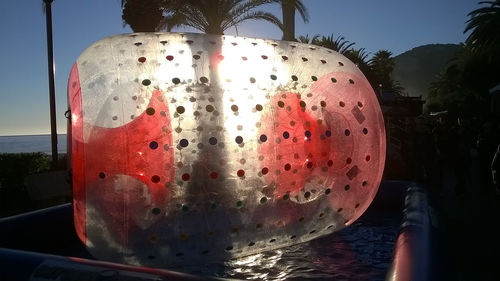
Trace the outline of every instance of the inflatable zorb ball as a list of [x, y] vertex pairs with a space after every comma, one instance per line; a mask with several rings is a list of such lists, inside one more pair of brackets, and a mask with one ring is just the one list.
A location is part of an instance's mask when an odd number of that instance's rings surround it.
[[166, 33], [139, 33], [109, 37], [98, 41], [83, 52], [72, 69], [69, 81], [75, 220], [77, 233], [90, 252], [99, 259], [157, 267], [229, 259], [307, 241], [339, 230], [355, 221], [367, 208], [376, 194], [381, 179], [385, 158], [385, 135], [383, 117], [376, 97], [369, 83], [357, 67], [345, 57], [328, 49], [300, 43], [239, 37]]

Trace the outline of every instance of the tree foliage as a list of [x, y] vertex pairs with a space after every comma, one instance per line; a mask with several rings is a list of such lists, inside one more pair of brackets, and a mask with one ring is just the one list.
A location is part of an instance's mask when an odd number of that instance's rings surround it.
[[466, 42], [470, 47], [472, 52], [478, 55], [484, 56], [491, 61], [498, 63], [500, 56], [500, 0], [488, 1], [480, 2], [479, 5], [486, 4], [488, 5], [477, 9], [467, 14], [470, 18], [466, 23], [466, 28], [464, 32], [471, 32]]
[[299, 42], [307, 44], [311, 44], [320, 45], [317, 43], [320, 37], [320, 35], [318, 34], [315, 35], [311, 38], [310, 39], [308, 34], [304, 35], [306, 36], [302, 35], [301, 35], [297, 38]]
[[312, 38], [311, 43], [312, 44], [318, 45], [335, 51], [345, 55], [348, 51], [350, 51], [352, 47], [352, 46], [356, 44], [347, 40], [342, 36], [340, 36], [340, 35], [335, 38], [333, 34], [332, 35], [319, 37], [319, 35], [316, 35], [316, 36]]
[[469, 115], [476, 114], [483, 115], [488, 113], [489, 109], [489, 89], [499, 83], [498, 74], [500, 70], [499, 66], [488, 63], [489, 59], [483, 55], [478, 55], [471, 45], [467, 44], [462, 44], [456, 56], [444, 70], [440, 72], [430, 86], [429, 91], [428, 103], [434, 110], [448, 110], [458, 114], [464, 114]]
[[[174, 28], [182, 26], [188, 26], [205, 33], [222, 35], [228, 28], [235, 27], [244, 21], [251, 20], [263, 20], [271, 23], [277, 26], [283, 33], [283, 40], [295, 40], [295, 12], [298, 11], [304, 22], [308, 22], [308, 14], [306, 6], [299, 0], [122, 0], [122, 16], [124, 23], [129, 25], [134, 32], [149, 32], [161, 30], [171, 31]], [[274, 15], [264, 11], [258, 10], [261, 6], [272, 3], [279, 3], [282, 8], [282, 21]]]
[[469, 19], [466, 28], [464, 32], [471, 32], [454, 59], [451, 62], [436, 78], [429, 88], [429, 102], [433, 108], [441, 110], [450, 110], [460, 114], [488, 115], [489, 109], [490, 95], [489, 90], [500, 83], [500, 38], [500, 1], [493, 1], [479, 2], [480, 5], [487, 4], [488, 6], [479, 8], [469, 13]]
[[385, 91], [400, 93], [403, 91], [403, 87], [396, 81], [394, 81], [392, 77], [392, 73], [394, 69], [395, 64], [394, 59], [391, 52], [387, 50], [379, 50], [374, 54], [369, 63], [372, 77], [370, 82], [375, 89], [380, 88]]
[[350, 48], [350, 49], [344, 52], [343, 54], [355, 64], [356, 64], [359, 69], [361, 70], [368, 80], [374, 89], [377, 89], [377, 87], [374, 87], [373, 80], [373, 71], [370, 66], [370, 62], [369, 55], [365, 48]]
[[122, 12], [122, 17], [124, 24], [128, 24], [134, 32], [149, 32], [156, 31], [161, 22], [163, 18], [163, 0], [121, 0]]
[[228, 28], [235, 27], [246, 20], [264, 20], [280, 26], [281, 22], [277, 17], [267, 12], [257, 10], [260, 6], [271, 3], [267, 0], [186, 0], [182, 1], [176, 0], [163, 0], [163, 6], [167, 15], [166, 19], [176, 19], [174, 23], [170, 22], [170, 25], [163, 24], [162, 26], [172, 26], [179, 25], [188, 26], [208, 34], [215, 34], [222, 35]]
[[305, 43], [312, 44], [328, 48], [342, 54], [356, 64], [366, 77], [374, 89], [379, 90], [381, 86], [382, 90], [400, 93], [403, 91], [403, 87], [397, 82], [393, 80], [391, 76], [394, 68], [394, 59], [391, 52], [387, 50], [380, 50], [375, 53], [372, 58], [369, 58], [370, 55], [365, 48], [354, 48], [355, 42], [347, 41], [345, 37], [340, 35], [336, 37], [333, 35], [325, 36], [315, 35], [311, 38], [307, 35], [298, 37], [299, 41]]

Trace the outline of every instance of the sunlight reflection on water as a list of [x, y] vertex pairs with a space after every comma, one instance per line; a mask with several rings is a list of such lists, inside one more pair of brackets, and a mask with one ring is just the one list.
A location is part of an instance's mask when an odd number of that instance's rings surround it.
[[384, 280], [392, 260], [393, 248], [397, 237], [399, 221], [398, 217], [387, 217], [378, 219], [376, 223], [371, 219], [362, 218], [351, 226], [337, 233], [305, 243], [249, 256], [229, 261], [224, 264], [178, 268], [174, 270], [233, 279], [258, 280], [305, 280], [309, 279], [320, 280]]

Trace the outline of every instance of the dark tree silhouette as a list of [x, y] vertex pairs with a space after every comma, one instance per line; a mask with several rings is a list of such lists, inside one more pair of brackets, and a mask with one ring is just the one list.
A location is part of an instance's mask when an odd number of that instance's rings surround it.
[[[338, 37], [334, 38], [333, 34], [329, 36], [322, 36], [321, 39], [317, 40], [317, 45], [336, 51], [344, 55], [356, 44], [347, 40], [342, 36], [339, 35]], [[314, 41], [313, 44], [315, 44]]]
[[304, 43], [306, 44], [310, 44], [319, 45], [319, 43], [320, 35], [318, 34], [315, 35], [311, 38], [310, 39], [308, 34], [304, 35], [306, 36], [302, 35], [301, 35], [297, 38], [298, 42]]
[[187, 21], [185, 15], [180, 12], [184, 1], [180, 1], [168, 1], [165, 5], [163, 12], [163, 18], [160, 22], [157, 28], [159, 30], [163, 30], [169, 32], [171, 32], [173, 28], [179, 27], [185, 25]]
[[134, 32], [151, 32], [156, 31], [159, 26], [163, 18], [163, 5], [162, 0], [121, 0], [122, 13], [122, 17], [124, 25], [128, 24]]
[[206, 33], [223, 35], [224, 31], [241, 23], [248, 20], [264, 20], [272, 23], [278, 26], [281, 24], [278, 18], [267, 12], [260, 11], [256, 9], [263, 5], [271, 3], [269, 0], [186, 0], [182, 1], [176, 0], [163, 0], [163, 6], [167, 15], [161, 26], [166, 27], [167, 30], [179, 25], [188, 26]]
[[489, 59], [498, 63], [500, 59], [500, 0], [495, 1], [489, 1], [479, 2], [479, 4], [487, 4], [488, 6], [479, 8], [468, 14], [469, 19], [464, 33], [471, 31], [469, 36], [465, 42], [470, 45], [473, 52], [487, 57]]
[[371, 74], [372, 76], [370, 82], [375, 90], [380, 87], [385, 91], [389, 91], [394, 92], [401, 93], [403, 89], [397, 82], [393, 80], [391, 76], [394, 68], [394, 59], [391, 52], [387, 50], [378, 50], [373, 56], [369, 63], [371, 70]]
[[257, 10], [260, 6], [271, 3], [271, 0], [122, 0], [122, 4], [123, 12], [122, 16], [124, 23], [130, 25], [134, 32], [149, 32], [161, 30], [171, 31], [174, 28], [180, 26], [188, 26], [201, 31], [205, 33], [222, 35], [228, 28], [234, 27], [246, 20], [265, 20], [281, 28], [282, 24], [278, 18], [270, 13]]
[[462, 44], [456, 56], [450, 63], [436, 78], [429, 88], [429, 105], [440, 110], [451, 110], [459, 114], [466, 114], [482, 118], [490, 112], [490, 95], [489, 90], [500, 82], [500, 40], [500, 0], [492, 1], [479, 2], [479, 5], [487, 4], [488, 5], [477, 9], [468, 14], [469, 18], [466, 22], [467, 26], [464, 32], [470, 32], [465, 44]]
[[498, 66], [492, 65], [485, 56], [478, 55], [471, 45], [467, 44], [462, 44], [455, 58], [451, 60], [448, 66], [438, 74], [434, 81], [430, 84], [429, 89], [428, 104], [438, 110], [450, 110], [462, 114], [481, 116], [488, 113], [489, 109], [489, 89], [500, 82], [497, 74], [500, 70]]
[[368, 80], [368, 81], [372, 81], [373, 77], [372, 70], [370, 66], [369, 53], [366, 52], [365, 48], [361, 48], [357, 49], [352, 48], [346, 51], [342, 54], [345, 56], [358, 66], [359, 69], [361, 70]]

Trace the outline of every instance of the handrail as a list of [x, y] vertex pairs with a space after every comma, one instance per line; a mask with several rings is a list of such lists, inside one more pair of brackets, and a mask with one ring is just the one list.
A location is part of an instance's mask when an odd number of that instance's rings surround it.
[[127, 280], [134, 281], [157, 280], [226, 280], [228, 279], [204, 276], [200, 276], [154, 268], [133, 266], [93, 260], [45, 254], [0, 248], [0, 280], [18, 281], [37, 280]]
[[425, 281], [430, 280], [430, 267], [429, 263], [430, 257], [430, 223], [428, 207], [427, 194], [423, 188], [414, 183], [407, 189], [405, 200], [405, 208], [403, 212], [403, 220], [395, 246], [393, 262], [387, 276], [387, 281], [401, 281], [420, 280]]

